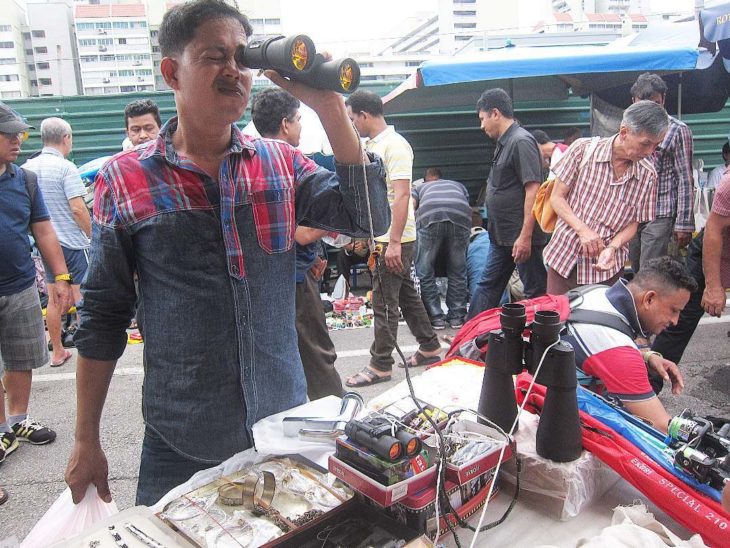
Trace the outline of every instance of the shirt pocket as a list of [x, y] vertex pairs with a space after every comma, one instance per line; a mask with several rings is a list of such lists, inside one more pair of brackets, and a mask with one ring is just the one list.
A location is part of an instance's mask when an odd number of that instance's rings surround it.
[[295, 192], [293, 186], [285, 183], [281, 186], [261, 189], [253, 189], [250, 194], [257, 237], [260, 247], [269, 254], [286, 252], [292, 249], [294, 243], [295, 217], [294, 196]]

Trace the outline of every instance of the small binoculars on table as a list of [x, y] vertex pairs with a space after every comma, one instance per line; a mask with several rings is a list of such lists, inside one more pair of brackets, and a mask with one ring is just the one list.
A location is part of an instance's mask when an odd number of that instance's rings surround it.
[[[517, 407], [513, 377], [526, 369], [536, 377], [536, 382], [547, 387], [546, 397], [537, 432], [536, 449], [540, 456], [559, 462], [568, 462], [579, 458], [582, 448], [582, 441], [576, 393], [577, 381], [574, 351], [571, 345], [560, 340], [561, 321], [558, 313], [553, 311], [536, 311], [533, 323], [526, 326], [526, 313], [524, 304], [510, 303], [502, 306], [500, 318], [501, 329], [489, 332], [484, 376], [478, 412], [508, 432], [517, 417]], [[526, 328], [530, 332], [529, 340], [523, 339]]]
[[291, 79], [300, 81], [315, 88], [331, 90], [341, 93], [351, 93], [358, 87], [360, 79], [360, 68], [355, 60], [348, 58], [326, 61], [323, 55], [317, 53], [313, 41], [307, 35], [297, 35], [288, 37], [279, 36], [239, 47], [235, 53], [235, 59], [238, 64], [253, 69], [272, 69]]

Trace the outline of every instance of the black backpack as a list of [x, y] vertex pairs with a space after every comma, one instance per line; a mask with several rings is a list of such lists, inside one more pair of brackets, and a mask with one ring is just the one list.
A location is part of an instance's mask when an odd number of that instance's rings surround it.
[[575, 308], [581, 304], [585, 295], [598, 288], [606, 287], [601, 285], [600, 284], [582, 286], [569, 291], [566, 295], [569, 299], [571, 310], [567, 323], [578, 323], [598, 325], [610, 328], [620, 332], [626, 335], [632, 340], [636, 339], [637, 335], [634, 331], [619, 315], [608, 312], [586, 310]]

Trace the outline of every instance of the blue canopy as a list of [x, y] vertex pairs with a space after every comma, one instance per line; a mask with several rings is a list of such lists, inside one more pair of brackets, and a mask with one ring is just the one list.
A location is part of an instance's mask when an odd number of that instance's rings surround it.
[[699, 48], [680, 45], [673, 47], [640, 48], [628, 46], [608, 46], [560, 47], [510, 47], [500, 50], [493, 50], [478, 56], [459, 57], [426, 61], [419, 68], [424, 86], [443, 85], [464, 82], [546, 76], [590, 74], [603, 72], [652, 71], [676, 71], [695, 70], [700, 56]]
[[474, 106], [480, 93], [488, 88], [503, 87], [517, 101], [566, 99], [570, 90], [579, 95], [595, 94], [605, 101], [622, 109], [630, 104], [629, 88], [639, 74], [649, 71], [662, 74], [669, 88], [666, 105], [670, 113], [689, 113], [718, 111], [724, 106], [730, 86], [730, 77], [723, 68], [721, 59], [711, 48], [700, 46], [701, 36], [698, 21], [692, 20], [677, 23], [657, 24], [644, 31], [617, 40], [605, 46], [561, 46], [527, 47], [514, 46], [468, 55], [436, 59], [424, 62], [404, 83], [384, 98], [386, 113]]

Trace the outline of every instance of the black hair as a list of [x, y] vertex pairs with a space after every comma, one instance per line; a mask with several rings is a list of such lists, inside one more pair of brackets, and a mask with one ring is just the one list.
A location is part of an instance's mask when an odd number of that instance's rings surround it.
[[512, 101], [506, 91], [500, 88], [495, 88], [484, 91], [477, 102], [476, 106], [478, 113], [482, 111], [487, 112], [493, 109], [499, 110], [503, 116], [510, 119], [514, 118], [514, 113]]
[[667, 256], [665, 256], [642, 263], [641, 267], [630, 283], [644, 290], [657, 290], [658, 286], [668, 289], [678, 290], [683, 289], [693, 293], [698, 289], [697, 283], [684, 264]]
[[532, 134], [536, 140], [539, 145], [543, 145], [553, 141], [552, 140], [545, 131], [537, 129], [532, 131]]
[[577, 127], [568, 127], [563, 134], [563, 142], [577, 139], [582, 137], [582, 130]]
[[649, 100], [653, 95], [658, 94], [662, 96], [666, 95], [668, 88], [666, 84], [660, 76], [647, 72], [640, 75], [632, 86], [630, 91], [632, 98], [639, 100]]
[[350, 95], [346, 100], [346, 105], [350, 107], [353, 113], [365, 112], [374, 116], [382, 116], [384, 113], [382, 99], [376, 94], [368, 90], [357, 90]]
[[430, 178], [433, 177], [437, 179], [442, 179], [443, 177], [441, 169], [437, 167], [430, 167], [425, 170], [424, 175], [424, 179]]
[[264, 137], [274, 137], [279, 131], [283, 119], [292, 119], [295, 115], [300, 106], [300, 101], [284, 90], [280, 88], [271, 87], [263, 90], [259, 92], [254, 96], [252, 104], [252, 119], [255, 126], [259, 133]]
[[223, 0], [192, 0], [174, 6], [165, 13], [159, 31], [158, 40], [162, 57], [167, 57], [181, 53], [188, 43], [193, 40], [196, 29], [203, 24], [211, 20], [231, 18], [237, 20], [242, 26], [247, 37], [251, 37], [253, 30], [246, 15], [242, 14], [237, 8], [230, 5]]
[[730, 154], [730, 142], [727, 141], [723, 144], [722, 151], [723, 156]]
[[156, 121], [159, 127], [161, 127], [162, 123], [160, 115], [159, 108], [156, 103], [148, 99], [141, 99], [128, 103], [124, 110], [125, 129], [128, 129], [128, 122], [129, 118], [141, 116], [148, 114], [152, 114]]

